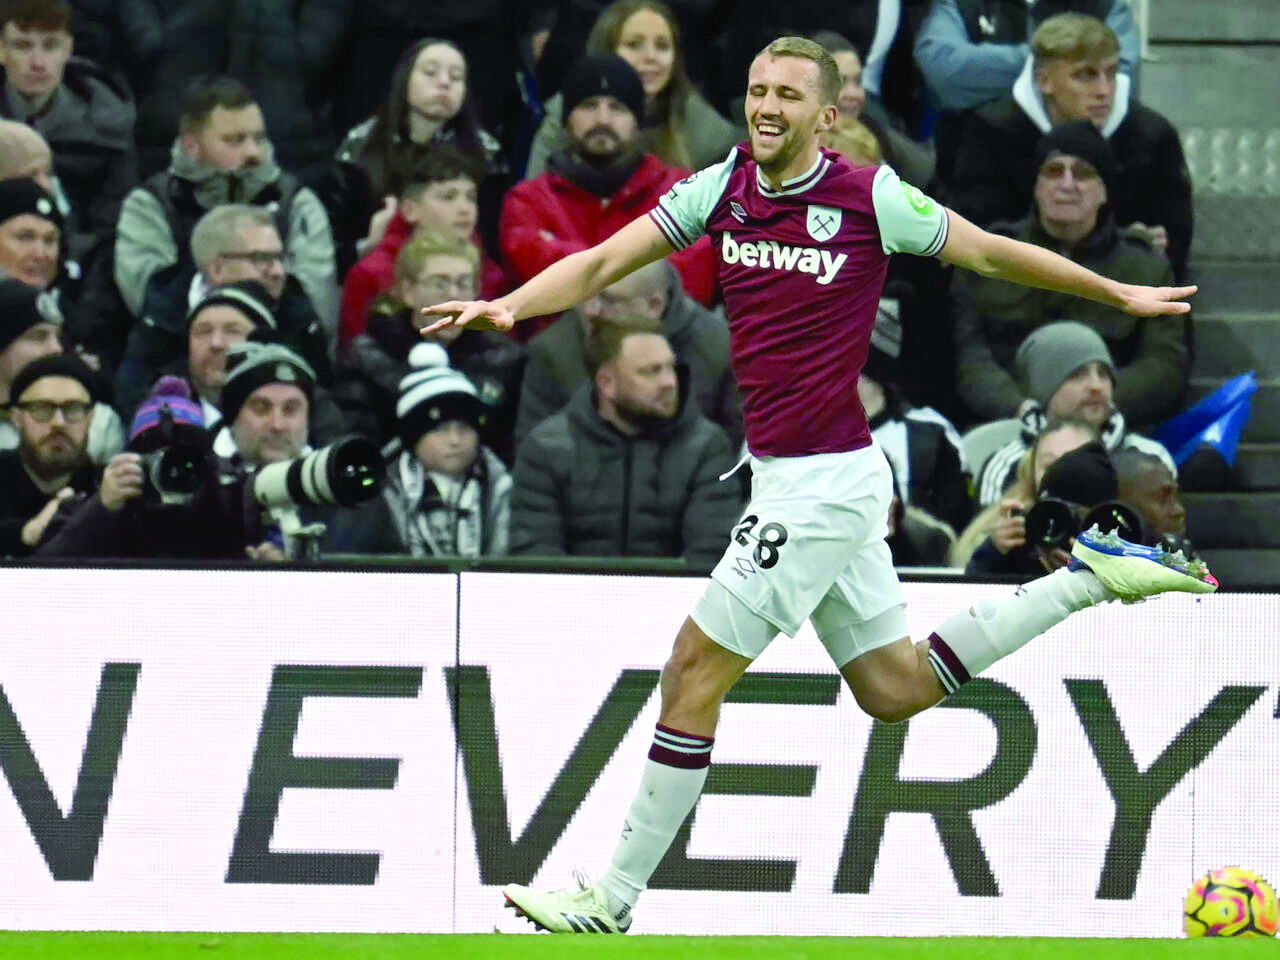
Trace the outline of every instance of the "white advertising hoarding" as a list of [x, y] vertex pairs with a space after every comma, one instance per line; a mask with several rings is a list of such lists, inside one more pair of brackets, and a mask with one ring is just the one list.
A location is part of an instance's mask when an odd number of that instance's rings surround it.
[[[7, 569], [2, 576], [10, 629], [0, 655], [0, 755], [8, 788], [0, 787], [0, 928], [452, 932], [528, 929], [500, 909], [502, 882], [569, 885], [574, 867], [603, 871], [647, 753], [657, 712], [657, 673], [702, 581], [641, 576]], [[859, 711], [811, 634], [776, 641], [723, 708], [707, 791], [636, 912], [636, 933], [1177, 935], [1181, 896], [1197, 872], [1235, 862], [1280, 880], [1274, 757], [1280, 660], [1273, 637], [1280, 597], [1226, 594], [1199, 601], [1181, 596], [1084, 612], [1006, 660], [956, 698], [901, 725], [874, 724]], [[907, 583], [912, 633], [920, 639], [960, 606], [1014, 589], [992, 585]]]

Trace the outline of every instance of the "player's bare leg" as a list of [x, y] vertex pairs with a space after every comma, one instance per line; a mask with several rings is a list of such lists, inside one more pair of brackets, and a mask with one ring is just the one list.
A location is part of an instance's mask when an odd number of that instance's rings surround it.
[[509, 905], [542, 929], [567, 933], [625, 932], [630, 924], [630, 911], [703, 790], [722, 699], [752, 661], [717, 644], [690, 618], [681, 626], [671, 656], [662, 670], [660, 717], [640, 785], [629, 812], [608, 871], [593, 885], [580, 878], [578, 888], [544, 893], [519, 885], [509, 885], [503, 889]]
[[906, 637], [895, 642], [860, 655], [842, 667], [840, 671], [861, 709], [876, 719], [891, 723], [900, 722], [938, 702], [947, 694], [930, 662], [928, 641], [914, 643]]

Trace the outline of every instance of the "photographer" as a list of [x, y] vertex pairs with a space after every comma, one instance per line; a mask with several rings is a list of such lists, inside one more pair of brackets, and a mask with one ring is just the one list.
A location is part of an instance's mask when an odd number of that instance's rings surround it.
[[[1015, 510], [992, 531], [992, 537], [975, 551], [965, 572], [971, 574], [1017, 574], [1039, 576], [1067, 565], [1076, 533], [1096, 522], [1122, 528], [1122, 536], [1137, 541], [1141, 539], [1141, 522], [1134, 511], [1117, 503], [1118, 487], [1116, 471], [1103, 443], [1093, 441], [1064, 454], [1046, 469], [1039, 486], [1036, 501], [1024, 512]], [[1008, 549], [1000, 550], [1001, 540]]]

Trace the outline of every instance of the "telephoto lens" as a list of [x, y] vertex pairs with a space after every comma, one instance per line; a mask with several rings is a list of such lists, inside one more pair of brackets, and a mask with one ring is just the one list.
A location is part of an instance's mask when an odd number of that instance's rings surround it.
[[252, 494], [256, 502], [265, 507], [297, 507], [306, 504], [324, 506], [355, 506], [375, 496], [380, 488], [385, 470], [381, 456], [376, 446], [365, 438], [353, 435], [340, 439], [325, 447], [290, 461], [267, 465], [256, 472], [252, 481]]
[[141, 455], [141, 463], [144, 479], [143, 500], [147, 503], [157, 503], [163, 505], [186, 505], [194, 501], [203, 488], [206, 478], [206, 457], [203, 449], [185, 444], [174, 444]]

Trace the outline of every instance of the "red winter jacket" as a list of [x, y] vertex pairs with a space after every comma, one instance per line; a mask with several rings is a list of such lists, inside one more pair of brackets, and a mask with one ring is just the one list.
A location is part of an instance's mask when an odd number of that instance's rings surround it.
[[[549, 172], [515, 185], [505, 197], [499, 223], [501, 247], [513, 281], [522, 284], [554, 262], [599, 243], [637, 217], [648, 212], [672, 185], [689, 174], [686, 170], [665, 166], [656, 156], [646, 155], [639, 168], [617, 193], [605, 199], [579, 187], [557, 173]], [[714, 261], [709, 242], [705, 237], [690, 247], [669, 257], [680, 274], [686, 293], [706, 306], [711, 304], [714, 291]]]
[[[339, 316], [338, 347], [343, 348], [357, 336], [365, 332], [368, 312], [377, 296], [390, 290], [394, 282], [394, 265], [400, 250], [413, 234], [414, 227], [397, 212], [390, 221], [378, 246], [355, 264], [345, 278]], [[488, 258], [482, 248], [480, 297], [484, 299], [496, 298], [510, 291], [511, 285], [501, 267]]]

